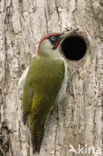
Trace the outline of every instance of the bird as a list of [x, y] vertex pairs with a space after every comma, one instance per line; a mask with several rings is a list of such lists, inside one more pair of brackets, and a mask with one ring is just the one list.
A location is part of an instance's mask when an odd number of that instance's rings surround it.
[[[54, 32], [46, 35], [40, 40], [38, 48], [37, 53], [33, 58], [29, 67], [28, 67], [19, 81], [19, 85], [23, 83], [23, 120], [24, 126], [28, 121], [31, 135], [31, 140], [33, 151], [33, 153], [39, 153], [40, 151], [41, 144], [43, 139], [44, 131], [44, 126], [48, 116], [50, 112], [56, 103], [60, 102], [66, 92], [67, 80], [67, 71], [66, 62], [63, 56], [60, 51], [60, 46], [62, 42], [68, 34], [68, 33], [60, 33]], [[76, 31], [76, 29], [74, 30], [69, 32], [69, 34], [70, 34], [75, 31]]]

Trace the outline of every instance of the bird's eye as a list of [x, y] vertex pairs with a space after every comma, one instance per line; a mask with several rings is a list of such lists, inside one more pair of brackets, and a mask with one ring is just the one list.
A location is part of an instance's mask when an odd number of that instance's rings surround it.
[[55, 36], [52, 36], [51, 39], [53, 42], [55, 40]]

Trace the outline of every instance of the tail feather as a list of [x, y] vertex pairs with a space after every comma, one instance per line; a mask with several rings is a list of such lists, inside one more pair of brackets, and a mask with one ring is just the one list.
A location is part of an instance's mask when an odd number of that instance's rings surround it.
[[33, 149], [33, 153], [39, 153], [40, 151], [40, 149], [43, 137], [44, 133], [44, 122], [37, 119], [35, 119], [33, 124], [32, 127], [33, 125], [33, 130], [31, 134], [31, 140]]
[[33, 154], [34, 153], [38, 152], [39, 153], [40, 152], [41, 142], [42, 144], [43, 133], [40, 135], [39, 135], [35, 132], [33, 133], [35, 133], [32, 139]]

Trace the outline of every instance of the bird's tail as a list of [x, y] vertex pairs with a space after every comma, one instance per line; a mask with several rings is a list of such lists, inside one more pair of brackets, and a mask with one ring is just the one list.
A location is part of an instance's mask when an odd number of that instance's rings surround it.
[[40, 149], [43, 137], [44, 131], [44, 121], [39, 119], [34, 119], [34, 120], [30, 126], [31, 134], [31, 140], [33, 149], [33, 153], [34, 153], [38, 152], [39, 154], [40, 150]]

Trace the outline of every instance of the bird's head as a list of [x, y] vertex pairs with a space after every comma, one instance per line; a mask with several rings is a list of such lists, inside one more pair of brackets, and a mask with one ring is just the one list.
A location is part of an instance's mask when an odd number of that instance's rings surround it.
[[62, 35], [65, 33], [60, 33], [62, 34], [58, 33], [54, 32], [55, 33], [50, 33], [44, 36], [40, 41], [38, 48], [38, 55], [44, 54], [48, 54], [47, 53], [49, 54], [51, 51], [55, 51], [59, 45], [61, 40], [62, 40]]
[[58, 51], [58, 47], [63, 39], [70, 34], [78, 30], [79, 29], [77, 29], [67, 32], [60, 33], [54, 32], [55, 33], [50, 33], [46, 35], [41, 39], [38, 47], [38, 51], [37, 54], [40, 55], [48, 55], [46, 54], [52, 55], [56, 55], [57, 51]]

